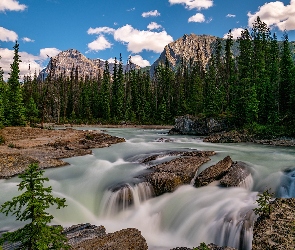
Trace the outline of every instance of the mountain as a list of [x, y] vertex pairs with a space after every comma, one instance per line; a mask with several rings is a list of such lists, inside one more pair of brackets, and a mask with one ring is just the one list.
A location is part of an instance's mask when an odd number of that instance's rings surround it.
[[[93, 78], [97, 78], [98, 76], [102, 76], [104, 70], [105, 60], [99, 59], [90, 59], [83, 55], [82, 53], [75, 49], [70, 49], [61, 52], [56, 56], [51, 58], [46, 68], [41, 71], [39, 75], [39, 79], [44, 80], [48, 75], [50, 71], [51, 65], [51, 61], [54, 66], [52, 71], [55, 77], [63, 76], [64, 77], [71, 77], [71, 75], [75, 76], [77, 70], [79, 79], [88, 77]], [[129, 65], [123, 65], [123, 71], [128, 71], [132, 69], [141, 69], [138, 65], [132, 63]], [[109, 69], [110, 73], [113, 73], [114, 63], [109, 63]]]
[[164, 64], [167, 58], [171, 66], [174, 67], [181, 62], [182, 57], [187, 63], [191, 59], [194, 61], [196, 61], [198, 57], [198, 52], [204, 67], [208, 62], [211, 56], [212, 51], [214, 50], [214, 46], [216, 41], [218, 37], [207, 35], [185, 34], [180, 38], [166, 45], [163, 51], [158, 59], [152, 64], [151, 69], [151, 74], [153, 74], [154, 69], [160, 64]]

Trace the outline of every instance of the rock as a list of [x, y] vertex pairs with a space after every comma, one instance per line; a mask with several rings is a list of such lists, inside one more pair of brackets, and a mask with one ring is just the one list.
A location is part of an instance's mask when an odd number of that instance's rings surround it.
[[169, 134], [178, 134], [199, 135], [203, 136], [209, 134], [223, 131], [228, 130], [230, 129], [229, 123], [226, 119], [208, 118], [199, 118], [187, 115], [186, 116], [182, 116], [175, 119], [175, 123], [174, 128], [169, 131]]
[[84, 131], [71, 129], [59, 130], [24, 127], [6, 127], [0, 130], [0, 137], [3, 138], [5, 143], [0, 145], [0, 178], [9, 178], [23, 172], [30, 163], [39, 163], [39, 167], [42, 169], [52, 167], [58, 167], [67, 165], [68, 164], [61, 159], [90, 154], [91, 154], [90, 148], [97, 148], [109, 146], [116, 143], [124, 142], [125, 138], [120, 138], [103, 133], [99, 131]]
[[254, 225], [253, 237], [252, 248], [254, 250], [269, 249], [284, 250], [294, 250], [295, 242], [295, 213], [294, 215], [295, 207], [295, 198], [278, 198], [270, 203], [271, 207], [271, 212], [269, 217], [264, 216], [260, 216], [257, 220]]
[[154, 141], [156, 142], [172, 142], [174, 141], [168, 138], [159, 138]]
[[210, 160], [209, 156], [213, 154], [212, 150], [207, 152], [183, 152], [181, 157], [165, 162], [149, 168], [151, 172], [139, 177], [140, 178], [149, 183], [150, 183], [154, 190], [156, 196], [160, 195], [167, 192], [172, 192], [178, 187], [185, 184], [189, 184], [194, 177], [199, 167]]
[[[209, 243], [206, 247], [211, 250], [237, 250], [234, 248], [224, 246], [222, 247], [216, 245], [212, 243], [210, 245]], [[202, 250], [204, 246], [202, 244], [196, 248], [190, 249], [192, 248], [182, 247], [177, 247], [170, 250], [196, 250], [194, 249]]]
[[163, 157], [170, 156], [175, 156], [182, 157], [180, 156], [197, 157], [206, 157], [215, 155], [215, 152], [213, 151], [201, 151], [195, 150], [197, 151], [171, 151], [171, 152], [155, 154], [147, 157], [140, 160], [140, 163], [149, 164], [153, 161]]
[[68, 228], [64, 229], [63, 233], [65, 234], [68, 239], [68, 242], [70, 246], [74, 247], [79, 244], [87, 240], [102, 237], [106, 235], [106, 230], [104, 226], [98, 226], [92, 225], [89, 223], [85, 223], [87, 224], [82, 224], [74, 225]]
[[205, 142], [218, 143], [232, 143], [251, 142], [255, 142], [254, 136], [249, 134], [245, 131], [240, 132], [235, 130], [232, 130], [232, 131], [216, 133], [211, 134], [202, 140]]
[[180, 38], [166, 45], [163, 51], [158, 59], [151, 65], [150, 70], [150, 74], [152, 75], [154, 74], [154, 70], [157, 66], [162, 64], [164, 65], [167, 59], [172, 68], [174, 68], [181, 63], [181, 59], [187, 62], [187, 63], [191, 60], [195, 62], [201, 60], [201, 65], [205, 68], [210, 58], [213, 51], [212, 50], [218, 37], [206, 35], [185, 34]]
[[101, 250], [122, 249], [143, 250], [147, 250], [148, 248], [145, 238], [141, 234], [140, 230], [133, 228], [122, 229], [122, 230], [111, 233], [105, 235], [103, 234], [97, 237], [91, 239], [87, 239], [82, 242], [78, 243], [79, 244], [72, 245], [72, 249], [87, 250], [99, 249]]
[[219, 180], [226, 174], [232, 165], [233, 162], [229, 156], [227, 156], [216, 164], [212, 166], [211, 166], [200, 173], [197, 177], [194, 185], [197, 187], [205, 186], [214, 181]]
[[18, 153], [0, 153], [0, 179], [5, 178], [24, 172], [29, 164], [34, 163], [38, 163], [38, 160], [35, 159], [29, 156]]
[[252, 188], [253, 182], [253, 181], [249, 167], [245, 163], [241, 162], [234, 162], [228, 170], [228, 172], [221, 178], [220, 182], [221, 186], [230, 187], [240, 187], [242, 186], [249, 190]]
[[[51, 65], [53, 64], [54, 67], [52, 71], [54, 77], [62, 75], [69, 78], [71, 77], [71, 74], [78, 74], [79, 79], [84, 78], [82, 79], [91, 78], [97, 78], [98, 76], [102, 76], [105, 64], [105, 60], [97, 59], [90, 59], [85, 57], [82, 53], [75, 49], [67, 49], [69, 50], [62, 51], [51, 59], [48, 64], [46, 68], [41, 71], [38, 76], [39, 80], [44, 81], [48, 75], [51, 69]], [[132, 69], [141, 69], [137, 64], [132, 63], [127, 65], [123, 65], [123, 72], [128, 71]], [[111, 74], [113, 73], [114, 63], [109, 63], [109, 71]]]

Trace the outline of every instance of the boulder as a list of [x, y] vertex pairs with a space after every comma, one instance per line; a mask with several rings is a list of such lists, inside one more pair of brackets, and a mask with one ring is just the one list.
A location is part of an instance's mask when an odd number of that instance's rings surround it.
[[[209, 244], [205, 246], [208, 247], [205, 249], [214, 250], [235, 250], [237, 249], [225, 246], [221, 247], [216, 245], [212, 243]], [[182, 247], [177, 247], [170, 250], [193, 250], [200, 249], [200, 250], [204, 249], [204, 247], [202, 244], [196, 248], [190, 249], [192, 248]]]
[[[182, 152], [180, 157], [148, 168], [150, 172], [143, 175], [138, 178], [140, 178], [149, 183], [150, 183], [153, 188], [155, 195], [157, 196], [167, 192], [173, 192], [178, 186], [186, 184], [190, 184], [200, 166], [210, 160], [209, 156], [215, 153], [211, 151], [205, 152], [194, 151], [196, 152]], [[154, 157], [149, 157], [149, 159], [154, 159]]]
[[140, 230], [133, 228], [126, 228], [116, 232], [102, 235], [95, 237], [91, 239], [86, 239], [78, 244], [72, 245], [72, 249], [86, 250], [101, 249], [99, 250], [122, 249], [143, 250], [147, 250], [148, 248], [145, 238], [141, 234]]
[[90, 223], [86, 223], [84, 224], [80, 224], [74, 225], [68, 228], [65, 228], [63, 232], [66, 236], [68, 238], [68, 242], [71, 247], [74, 247], [87, 240], [98, 238], [102, 237], [106, 235], [106, 230], [104, 226], [99, 226], [91, 225]]
[[254, 250], [269, 249], [284, 250], [294, 249], [295, 243], [295, 224], [294, 226], [295, 216], [294, 212], [295, 208], [295, 198], [278, 198], [270, 203], [271, 208], [271, 212], [269, 217], [265, 216], [260, 216], [257, 220], [254, 225], [253, 237], [252, 248]]
[[229, 155], [216, 164], [212, 166], [211, 166], [200, 173], [197, 177], [194, 185], [197, 187], [205, 186], [209, 184], [214, 181], [219, 180], [226, 174], [232, 165], [232, 160]]
[[253, 181], [249, 166], [243, 162], [233, 162], [229, 155], [216, 164], [208, 168], [203, 171], [196, 177], [195, 181], [194, 186], [198, 187], [205, 186], [215, 181], [219, 181], [219, 185], [226, 187], [244, 187], [250, 191], [253, 185]]
[[204, 142], [219, 143], [232, 143], [251, 142], [256, 142], [254, 138], [255, 138], [254, 135], [249, 134], [247, 131], [239, 131], [233, 130], [231, 131], [226, 131], [218, 133], [214, 133], [209, 135], [203, 139]]
[[234, 162], [228, 170], [228, 172], [221, 178], [220, 182], [221, 186], [230, 187], [244, 187], [247, 189], [251, 190], [253, 183], [252, 175], [251, 174], [250, 169], [246, 163], [242, 162]]
[[213, 133], [230, 130], [229, 129], [229, 123], [226, 119], [216, 118], [200, 118], [187, 115], [185, 116], [178, 117], [175, 119], [175, 123], [174, 128], [172, 128], [169, 132], [169, 134], [179, 134], [198, 135], [202, 135], [200, 136], [207, 135]]

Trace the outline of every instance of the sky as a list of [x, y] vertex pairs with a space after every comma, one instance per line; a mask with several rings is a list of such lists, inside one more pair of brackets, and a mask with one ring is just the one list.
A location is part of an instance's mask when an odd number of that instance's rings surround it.
[[193, 33], [199, 35], [204, 34], [225, 37], [230, 28], [235, 38], [239, 36], [242, 29], [250, 28], [257, 15], [261, 20], [268, 24], [272, 33], [276, 33], [279, 40], [282, 38], [283, 32], [287, 31], [290, 41], [295, 41], [295, 0], [274, 1], [252, 0], [0, 0], [0, 66], [4, 70], [6, 80], [13, 58], [13, 47], [18, 40], [20, 54], [22, 62], [20, 63], [21, 77], [41, 70], [48, 64], [48, 58], [56, 55], [63, 50], [76, 49], [89, 58], [98, 58], [112, 62], [121, 55], [124, 63], [131, 57], [131, 61], [142, 67], [151, 65], [160, 55], [166, 45], [178, 39], [184, 35]]

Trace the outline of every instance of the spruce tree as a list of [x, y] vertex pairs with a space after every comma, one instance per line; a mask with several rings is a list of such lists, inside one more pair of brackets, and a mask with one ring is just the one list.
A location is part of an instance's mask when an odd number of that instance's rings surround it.
[[102, 85], [99, 97], [100, 109], [101, 116], [104, 120], [108, 121], [110, 118], [110, 79], [111, 77], [109, 71], [109, 66], [108, 61], [105, 61], [104, 71], [103, 74]]
[[290, 47], [288, 36], [288, 35], [285, 31], [283, 38], [283, 43], [281, 51], [280, 70], [279, 94], [279, 106], [280, 116], [282, 120], [286, 119], [290, 121], [291, 119], [290, 115], [294, 116], [295, 114], [294, 107], [295, 103], [294, 82], [293, 74], [294, 72], [294, 61], [293, 63]]
[[38, 170], [38, 164], [31, 164], [25, 172], [19, 176], [22, 180], [18, 186], [18, 191], [25, 191], [18, 196], [15, 197], [10, 201], [5, 202], [1, 207], [0, 211], [6, 215], [10, 214], [15, 215], [17, 220], [22, 221], [30, 221], [25, 226], [12, 232], [4, 233], [0, 239], [0, 245], [7, 241], [10, 242], [21, 242], [21, 249], [35, 250], [56, 249], [68, 249], [69, 247], [66, 243], [67, 239], [62, 233], [62, 226], [49, 226], [48, 224], [52, 221], [53, 217], [46, 210], [53, 205], [57, 205], [57, 209], [65, 207], [65, 198], [56, 198], [52, 196], [52, 188], [43, 186], [44, 182], [49, 180], [43, 176], [44, 171]]
[[[6, 82], [5, 84], [3, 77], [4, 79], [4, 72], [0, 66], [0, 127], [2, 127], [5, 123], [5, 115], [4, 110], [5, 112], [6, 95], [7, 91], [6, 90]], [[1, 56], [0, 58], [1, 60]]]
[[17, 126], [22, 125], [20, 126], [25, 125], [25, 110], [23, 102], [22, 91], [19, 80], [19, 74], [20, 72], [19, 67], [19, 63], [21, 62], [19, 54], [19, 45], [16, 40], [16, 42], [13, 48], [14, 48], [14, 53], [13, 62], [11, 65], [11, 72], [8, 81], [8, 105], [6, 110], [7, 114], [8, 125]]

